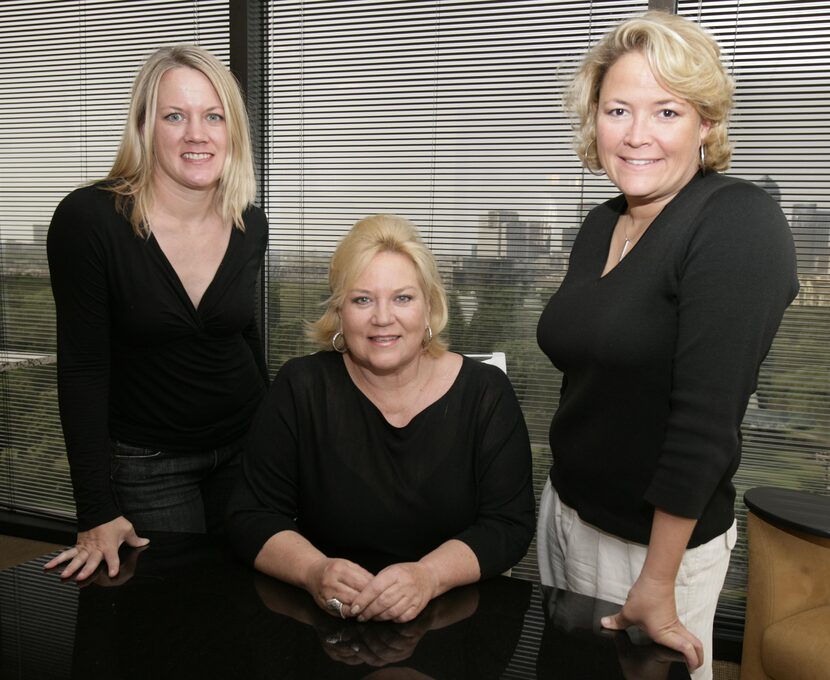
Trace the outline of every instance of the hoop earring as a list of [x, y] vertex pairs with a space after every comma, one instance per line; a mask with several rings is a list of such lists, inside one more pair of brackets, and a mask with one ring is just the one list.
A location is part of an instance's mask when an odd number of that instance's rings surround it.
[[424, 338], [422, 342], [422, 348], [427, 349], [432, 341], [433, 337], [433, 333], [430, 324], [427, 324], [425, 330], [425, 334]]
[[[334, 350], [339, 353], [344, 354], [347, 350], [346, 341], [342, 331], [337, 331], [332, 338], [331, 344]], [[339, 337], [342, 341], [342, 345], [338, 346], [337, 341]]]
[[[585, 159], [583, 159], [583, 164], [588, 171], [595, 176], [604, 176], [606, 173], [604, 169], [600, 166], [600, 170], [594, 170], [588, 166], [588, 152], [592, 146], [596, 147], [597, 142], [596, 137], [588, 145], [585, 150]], [[597, 154], [597, 163], [599, 164], [598, 152]]]
[[701, 144], [699, 148], [700, 164], [701, 170], [705, 172], [706, 168], [705, 161], [705, 145]]

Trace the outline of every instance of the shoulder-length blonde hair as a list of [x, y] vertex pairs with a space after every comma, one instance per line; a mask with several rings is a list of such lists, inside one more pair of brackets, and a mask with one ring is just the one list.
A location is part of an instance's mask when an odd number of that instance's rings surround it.
[[725, 170], [729, 165], [732, 150], [728, 137], [728, 119], [733, 103], [734, 81], [722, 65], [718, 43], [696, 23], [676, 15], [660, 11], [651, 11], [621, 22], [588, 51], [566, 91], [565, 106], [574, 120], [576, 152], [586, 167], [593, 172], [602, 170], [596, 147], [596, 116], [601, 85], [607, 72], [620, 57], [629, 52], [638, 51], [644, 55], [655, 77], [665, 89], [688, 101], [702, 118], [711, 124], [703, 144], [705, 160], [702, 170]]
[[228, 139], [227, 153], [214, 200], [217, 211], [223, 219], [244, 231], [242, 213], [255, 199], [256, 187], [247, 114], [238, 83], [222, 62], [205, 49], [189, 44], [178, 44], [160, 48], [147, 59], [133, 83], [130, 107], [120, 146], [111, 169], [102, 186], [116, 194], [116, 207], [131, 223], [136, 234], [147, 238], [150, 233], [148, 216], [153, 197], [152, 178], [155, 166], [154, 131], [159, 84], [165, 73], [172, 69], [185, 67], [194, 69], [205, 75], [215, 89], [224, 109]]
[[331, 259], [329, 270], [329, 287], [331, 294], [325, 302], [325, 311], [317, 321], [307, 324], [307, 336], [321, 349], [331, 349], [334, 335], [341, 330], [340, 311], [349, 290], [374, 257], [381, 252], [399, 253], [409, 258], [414, 264], [421, 287], [429, 306], [429, 323], [433, 336], [426, 346], [426, 351], [433, 356], [440, 356], [448, 348], [440, 334], [447, 324], [448, 314], [446, 294], [433, 256], [421, 239], [414, 225], [404, 217], [388, 214], [378, 214], [359, 220], [339, 243]]

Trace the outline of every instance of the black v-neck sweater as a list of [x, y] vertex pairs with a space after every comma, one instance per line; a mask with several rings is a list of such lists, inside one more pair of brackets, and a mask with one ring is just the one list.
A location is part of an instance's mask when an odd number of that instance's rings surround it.
[[114, 195], [94, 185], [73, 191], [58, 205], [49, 228], [47, 247], [52, 287], [56, 305], [59, 403], [76, 501], [80, 530], [91, 528], [120, 515], [112, 497], [109, 475], [110, 440], [182, 453], [223, 446], [243, 436], [267, 385], [267, 371], [255, 320], [256, 285], [267, 242], [267, 223], [263, 211], [251, 206], [244, 214], [245, 232], [233, 228], [226, 252], [197, 309], [154, 237], [136, 237], [129, 222], [115, 210]]
[[782, 211], [767, 193], [749, 182], [715, 173], [697, 176], [667, 205], [630, 252], [615, 268], [602, 277], [613, 229], [626, 204], [621, 195], [590, 211], [573, 246], [567, 275], [542, 314], [537, 329], [539, 345], [563, 373], [560, 404], [550, 427], [552, 458], [551, 481], [561, 497], [585, 521], [626, 540], [648, 544], [654, 507], [698, 521], [689, 545], [694, 547], [727, 530], [733, 521], [734, 488], [731, 480], [740, 462], [740, 426], [751, 393], [755, 390], [759, 366], [767, 353], [784, 312], [798, 291], [793, 237]]

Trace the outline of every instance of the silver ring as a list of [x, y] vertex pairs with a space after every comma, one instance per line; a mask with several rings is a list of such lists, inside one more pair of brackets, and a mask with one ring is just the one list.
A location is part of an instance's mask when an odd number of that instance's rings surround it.
[[346, 619], [345, 615], [343, 612], [344, 603], [337, 598], [330, 598], [325, 603], [327, 608], [333, 613], [338, 614], [341, 618]]
[[325, 639], [325, 643], [332, 645], [336, 645], [342, 642], [347, 639], [343, 634], [342, 631], [338, 631], [338, 632], [327, 636]]

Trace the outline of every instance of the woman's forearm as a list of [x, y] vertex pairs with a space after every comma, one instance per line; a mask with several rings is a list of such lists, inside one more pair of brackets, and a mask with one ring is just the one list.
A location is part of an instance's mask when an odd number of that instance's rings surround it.
[[467, 544], [458, 540], [452, 539], [442, 544], [419, 560], [418, 564], [424, 566], [431, 575], [434, 591], [430, 597], [434, 598], [456, 587], [478, 581], [481, 575], [478, 560], [475, 554]]
[[642, 629], [655, 641], [683, 653], [690, 668], [695, 669], [703, 663], [703, 645], [697, 637], [688, 631], [678, 618], [675, 597], [675, 582], [689, 539], [696, 524], [696, 520], [677, 516], [655, 509], [647, 555], [641, 572], [630, 590], [622, 611], [612, 616], [603, 617], [602, 622], [603, 627], [619, 630], [635, 625]]
[[318, 606], [332, 614], [329, 604], [335, 598], [340, 604], [339, 615], [346, 616], [351, 604], [365, 587], [372, 581], [373, 575], [361, 566], [348, 560], [339, 558], [330, 558], [320, 551], [309, 541], [296, 531], [287, 530], [279, 532], [268, 539], [254, 560], [255, 567], [262, 572], [295, 586], [302, 588], [311, 594]]
[[656, 581], [668, 581], [674, 583], [687, 546], [698, 520], [673, 515], [659, 509], [655, 508], [647, 554], [640, 576]]
[[288, 530], [279, 532], [268, 539], [255, 558], [254, 565], [257, 570], [291, 584], [309, 590], [308, 576], [314, 564], [326, 556], [316, 548], [305, 538], [300, 533]]

